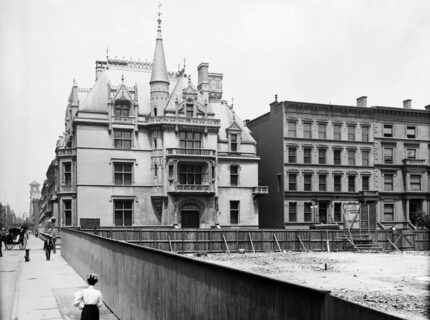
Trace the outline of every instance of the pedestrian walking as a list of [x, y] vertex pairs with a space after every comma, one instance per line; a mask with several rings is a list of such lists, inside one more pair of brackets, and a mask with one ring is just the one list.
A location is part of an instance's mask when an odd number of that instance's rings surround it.
[[3, 236], [3, 231], [0, 231], [0, 257], [1, 257], [3, 256], [2, 251]]
[[43, 249], [45, 252], [47, 262], [48, 261], [50, 260], [51, 252], [53, 245], [51, 239], [49, 239], [49, 238], [45, 240]]
[[98, 274], [90, 274], [87, 278], [88, 288], [79, 291], [74, 294], [74, 300], [73, 304], [81, 309], [82, 309], [81, 320], [99, 320], [99, 309], [102, 305], [102, 295], [100, 291], [95, 289], [94, 286], [98, 281]]
[[56, 251], [56, 242], [57, 234], [55, 230], [56, 229], [53, 229], [51, 235], [53, 246], [53, 252], [55, 255]]

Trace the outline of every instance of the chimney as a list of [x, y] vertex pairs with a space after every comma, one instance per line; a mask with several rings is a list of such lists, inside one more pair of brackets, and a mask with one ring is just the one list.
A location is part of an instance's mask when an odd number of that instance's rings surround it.
[[361, 107], [366, 108], [367, 106], [367, 96], [363, 96], [361, 97], [360, 97], [356, 99], [357, 101], [357, 107]]
[[207, 63], [199, 63], [201, 64], [197, 67], [198, 73], [198, 81], [197, 86], [199, 91], [207, 91], [209, 82], [208, 81], [208, 70], [209, 64]]
[[406, 99], [408, 100], [404, 100], [403, 103], [403, 108], [407, 109], [411, 109], [411, 99]]
[[106, 62], [102, 61], [96, 61], [96, 80], [98, 80], [100, 76], [100, 74], [104, 71]]

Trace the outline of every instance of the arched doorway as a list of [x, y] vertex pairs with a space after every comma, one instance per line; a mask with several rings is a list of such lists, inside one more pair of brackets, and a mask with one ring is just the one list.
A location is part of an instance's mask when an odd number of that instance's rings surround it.
[[185, 204], [181, 209], [181, 227], [184, 228], [199, 228], [200, 224], [200, 214], [198, 206], [197, 206], [193, 204]]

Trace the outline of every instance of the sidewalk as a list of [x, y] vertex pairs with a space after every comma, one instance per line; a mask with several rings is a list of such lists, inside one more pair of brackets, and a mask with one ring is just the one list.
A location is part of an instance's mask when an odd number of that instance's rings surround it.
[[[43, 243], [40, 239], [30, 236], [27, 247], [30, 249], [30, 262], [24, 262], [24, 251], [22, 251], [22, 257], [19, 262], [17, 284], [11, 320], [31, 320], [42, 319], [59, 320], [80, 319], [81, 310], [72, 305], [73, 299], [73, 294], [77, 291], [87, 286], [86, 282], [74, 271], [60, 255], [60, 251], [58, 248], [55, 254], [51, 253], [51, 261], [46, 261], [43, 249]], [[107, 320], [118, 320], [104, 305], [100, 310], [100, 319]]]

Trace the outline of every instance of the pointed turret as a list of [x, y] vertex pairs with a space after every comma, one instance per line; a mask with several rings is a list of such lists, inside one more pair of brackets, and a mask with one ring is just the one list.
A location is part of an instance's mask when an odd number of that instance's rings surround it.
[[161, 14], [159, 11], [158, 16], [158, 25], [156, 43], [155, 49], [150, 83], [151, 97], [151, 115], [155, 116], [162, 115], [162, 111], [166, 105], [168, 100], [169, 94], [169, 84], [165, 58], [162, 38], [161, 27]]

